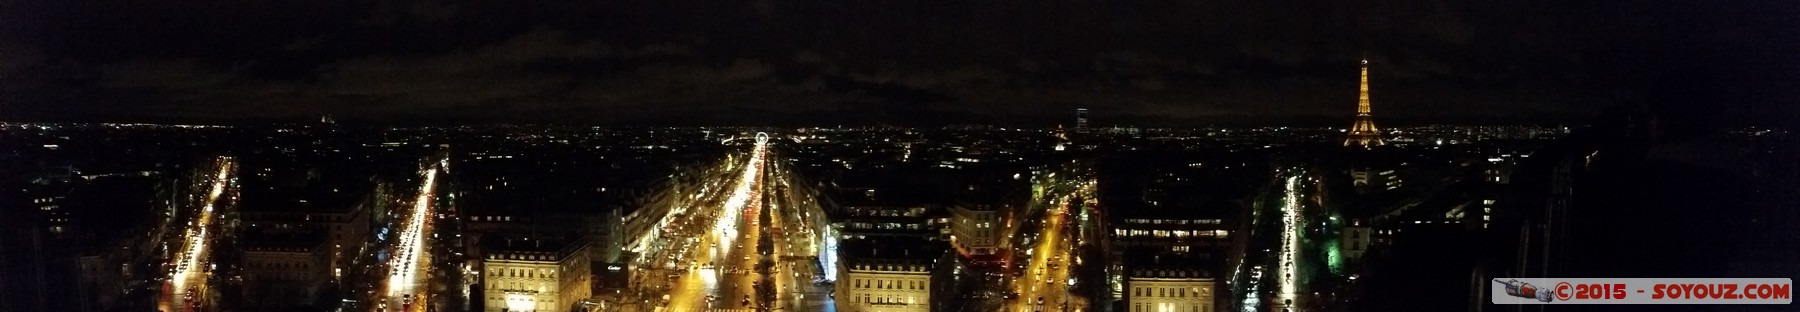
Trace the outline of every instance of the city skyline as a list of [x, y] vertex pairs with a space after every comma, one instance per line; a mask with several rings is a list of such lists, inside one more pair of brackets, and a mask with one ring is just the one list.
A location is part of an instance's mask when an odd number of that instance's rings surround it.
[[[541, 126], [361, 127], [321, 122], [235, 126], [0, 123], [0, 191], [1, 263], [0, 308], [30, 310], [61, 306], [87, 311], [183, 310], [406, 311], [945, 311], [1297, 311], [1484, 310], [1489, 276], [1530, 278], [1542, 273], [1512, 271], [1519, 265], [1618, 271], [1616, 258], [1720, 257], [1716, 247], [1766, 250], [1738, 268], [1769, 276], [1789, 276], [1792, 211], [1795, 145], [1790, 131], [1763, 129], [1734, 130], [1681, 144], [1712, 144], [1719, 148], [1671, 150], [1639, 160], [1616, 151], [1665, 146], [1618, 129], [1647, 125], [1387, 127], [1386, 146], [1343, 146], [1350, 134], [1342, 126], [1180, 129], [1094, 127], [1080, 133], [1051, 128], [941, 127], [749, 128], [610, 128]], [[1725, 223], [1705, 231], [1760, 233], [1728, 244], [1685, 243], [1661, 248], [1571, 239], [1604, 251], [1541, 260], [1478, 249], [1540, 252], [1532, 242], [1563, 234], [1533, 231], [1546, 204], [1580, 214], [1575, 231], [1664, 233], [1663, 227], [1619, 227], [1616, 218], [1643, 224]], [[1617, 191], [1580, 193], [1606, 174], [1669, 175], [1654, 164], [1725, 169], [1597, 184]], [[1642, 262], [1656, 274], [1715, 271], [1684, 261]], [[1680, 212], [1703, 203], [1720, 203], [1706, 213]], [[1646, 188], [1698, 190], [1637, 194]], [[1647, 206], [1660, 213], [1625, 213]]]
[[1104, 3], [951, 5], [940, 11], [899, 4], [779, 4], [756, 2], [710, 5], [679, 2], [546, 2], [529, 8], [497, 9], [481, 4], [379, 2], [364, 4], [255, 2], [203, 6], [184, 3], [26, 2], [2, 16], [10, 32], [0, 40], [0, 78], [5, 80], [0, 119], [14, 121], [243, 123], [306, 120], [331, 113], [348, 122], [406, 123], [541, 122], [629, 125], [747, 124], [787, 126], [845, 124], [921, 125], [971, 123], [1014, 125], [1064, 123], [1071, 108], [1093, 108], [1096, 124], [1180, 125], [1217, 123], [1339, 124], [1345, 102], [1355, 98], [1352, 69], [1366, 56], [1376, 69], [1369, 78], [1382, 87], [1382, 123], [1584, 123], [1607, 107], [1655, 99], [1656, 78], [1698, 67], [1720, 73], [1709, 77], [1728, 87], [1695, 100], [1728, 108], [1726, 122], [1750, 125], [1788, 124], [1800, 119], [1791, 102], [1796, 88], [1793, 32], [1792, 6], [1756, 1], [1705, 5], [1670, 0], [1639, 4], [1508, 3], [1504, 4], [1435, 3], [1418, 7], [1312, 2], [1323, 9], [1296, 12], [1271, 4], [1110, 4]]
[[0, 7], [0, 311], [795, 312], [1309, 312], [1558, 310], [1513, 304], [1622, 304], [1630, 311], [1687, 311], [1703, 305], [1792, 304], [1792, 280], [1800, 277], [1800, 127], [1800, 6], [1783, 0], [1509, 1], [1036, 1], [375, 0], [93, 1], [19, 0]]

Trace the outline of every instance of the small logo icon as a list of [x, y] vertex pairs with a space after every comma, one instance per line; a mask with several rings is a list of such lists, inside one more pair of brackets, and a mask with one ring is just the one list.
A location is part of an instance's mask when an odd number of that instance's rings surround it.
[[[1505, 292], [1511, 296], [1536, 300], [1547, 303], [1552, 301], [1552, 293], [1540, 287], [1516, 280], [1502, 281], [1498, 279], [1493, 280], [1505, 286]], [[1558, 287], [1566, 286], [1565, 284]]]
[[1567, 301], [1571, 299], [1575, 290], [1572, 284], [1565, 282], [1560, 282], [1554, 289], [1555, 297], [1559, 300]]

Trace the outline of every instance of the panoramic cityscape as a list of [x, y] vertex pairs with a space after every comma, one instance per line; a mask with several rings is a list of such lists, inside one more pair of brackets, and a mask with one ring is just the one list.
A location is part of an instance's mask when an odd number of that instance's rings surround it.
[[25, 1], [1, 12], [0, 44], [0, 311], [471, 311], [744, 312], [1073, 311], [1158, 312], [1545, 311], [1792, 311], [1792, 280], [1800, 274], [1800, 94], [1799, 6], [1752, 1], [1728, 4], [1418, 3], [1097, 3], [551, 1], [511, 4], [437, 1], [308, 2], [275, 0], [225, 4]]
[[[1507, 248], [1538, 254], [1530, 239], [1566, 240], [1567, 233], [1531, 231], [1520, 241], [1493, 241], [1490, 234], [1543, 221], [1512, 215], [1543, 208], [1541, 196], [1571, 196], [1554, 190], [1608, 165], [1589, 149], [1555, 150], [1581, 134], [1568, 126], [1443, 126], [1374, 128], [1366, 95], [1350, 128], [1174, 128], [1094, 127], [1085, 110], [1070, 113], [1073, 127], [1030, 129], [966, 126], [935, 128], [615, 128], [539, 126], [372, 128], [320, 122], [263, 126], [30, 123], [4, 124], [9, 169], [25, 173], [10, 181], [4, 264], [8, 310], [175, 311], [293, 310], [386, 311], [1352, 311], [1399, 305], [1462, 310], [1489, 289], [1479, 280], [1494, 269], [1479, 248]], [[1739, 129], [1723, 137], [1754, 148], [1746, 164], [1759, 173], [1744, 188], [1777, 197], [1745, 202], [1753, 214], [1791, 221], [1797, 154], [1792, 133], [1777, 129]], [[1786, 222], [1748, 228], [1763, 235], [1755, 244], [1791, 243]], [[1395, 287], [1409, 290], [1401, 297], [1382, 293]]]

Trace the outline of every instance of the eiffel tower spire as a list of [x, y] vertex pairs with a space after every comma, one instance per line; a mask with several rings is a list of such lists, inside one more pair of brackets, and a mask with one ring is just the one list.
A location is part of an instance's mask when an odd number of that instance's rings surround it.
[[1371, 113], [1368, 80], [1368, 61], [1365, 59], [1361, 61], [1362, 66], [1361, 71], [1357, 114], [1354, 122], [1344, 143], [1344, 146], [1359, 145], [1364, 148], [1385, 145], [1385, 141], [1381, 136], [1380, 132], [1373, 123]]

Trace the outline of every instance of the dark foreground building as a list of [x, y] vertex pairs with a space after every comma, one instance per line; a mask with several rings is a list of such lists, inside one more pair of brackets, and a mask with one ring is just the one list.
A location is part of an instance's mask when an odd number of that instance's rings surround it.
[[[1721, 113], [1717, 98], [1717, 81], [1701, 76], [1680, 75], [1663, 83], [1662, 93], [1645, 105], [1626, 106], [1610, 110], [1599, 123], [1535, 154], [1513, 178], [1514, 188], [1496, 214], [1492, 230], [1488, 232], [1481, 269], [1475, 273], [1470, 296], [1483, 299], [1491, 286], [1486, 279], [1517, 277], [1719, 278], [1732, 277], [1800, 278], [1800, 231], [1792, 231], [1794, 202], [1787, 196], [1795, 191], [1791, 177], [1755, 173], [1757, 161], [1744, 152], [1760, 149], [1725, 136], [1718, 126]], [[1564, 310], [1685, 311], [1752, 308], [1740, 306], [1617, 306], [1547, 307], [1492, 306], [1485, 299], [1471, 303], [1472, 308], [1493, 311], [1560, 311]]]

